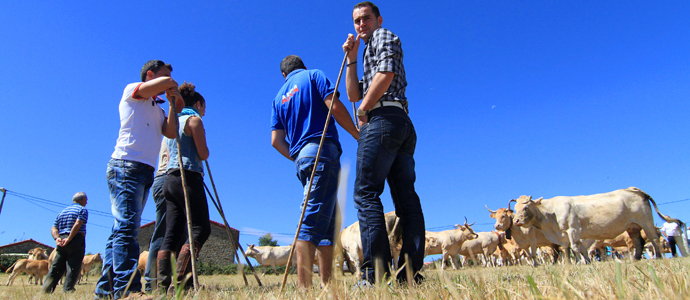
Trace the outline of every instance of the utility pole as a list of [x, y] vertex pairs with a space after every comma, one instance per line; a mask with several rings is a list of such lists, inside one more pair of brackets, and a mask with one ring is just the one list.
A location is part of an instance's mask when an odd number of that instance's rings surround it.
[[4, 202], [4, 201], [6, 194], [6, 189], [5, 189], [1, 187], [0, 186], [0, 191], [1, 191], [3, 195], [2, 196], [2, 200], [0, 200], [0, 213], [1, 213]]

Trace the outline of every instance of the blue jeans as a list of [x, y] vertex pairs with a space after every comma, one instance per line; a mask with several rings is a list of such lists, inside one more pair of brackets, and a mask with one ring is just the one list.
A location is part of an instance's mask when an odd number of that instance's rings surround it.
[[[414, 189], [414, 184], [416, 180], [414, 154], [417, 139], [414, 127], [408, 116], [402, 109], [395, 107], [382, 107], [374, 110], [369, 114], [369, 122], [360, 127], [360, 138], [358, 142], [356, 176], [354, 198], [355, 206], [358, 211], [363, 251], [362, 278], [371, 282], [375, 282], [374, 269], [374, 261], [380, 259], [383, 263], [383, 272], [389, 274], [389, 266], [392, 262], [382, 203], [380, 197], [384, 189], [384, 183], [387, 179], [395, 207], [396, 214], [400, 219], [403, 227], [402, 248], [399, 260], [400, 267], [405, 263], [405, 253], [411, 258], [408, 266], [412, 267], [413, 275], [421, 269], [423, 265], [425, 238], [425, 225], [420, 200]], [[399, 274], [400, 279], [404, 279], [406, 271], [402, 270]]]
[[[95, 290], [96, 298], [108, 298], [111, 294], [114, 299], [124, 297], [123, 293], [132, 274], [136, 272], [139, 254], [139, 245], [136, 239], [139, 232], [141, 217], [153, 179], [153, 167], [138, 162], [116, 159], [111, 159], [108, 165], [107, 176], [111, 202], [111, 209], [115, 219], [111, 234], [106, 243], [103, 259], [102, 273]], [[140, 276], [137, 271], [128, 291], [133, 292], [141, 291]]]
[[[336, 215], [338, 180], [340, 169], [340, 161], [341, 151], [338, 143], [329, 139], [325, 139], [314, 178], [304, 217], [298, 238], [298, 240], [311, 242], [316, 246], [328, 246], [333, 245]], [[294, 160], [298, 177], [304, 188], [303, 200], [308, 190], [310, 178], [313, 170], [319, 145], [319, 139], [313, 139], [304, 145]]]
[[161, 175], [157, 175], [154, 179], [152, 187], [153, 198], [156, 206], [156, 210], [155, 225], [149, 247], [149, 254], [146, 267], [144, 274], [145, 282], [145, 289], [148, 293], [157, 286], [151, 286], [151, 281], [157, 279], [157, 253], [161, 246], [164, 236], [165, 238], [166, 224], [166, 203], [163, 191], [163, 186], [166, 176], [165, 174]]

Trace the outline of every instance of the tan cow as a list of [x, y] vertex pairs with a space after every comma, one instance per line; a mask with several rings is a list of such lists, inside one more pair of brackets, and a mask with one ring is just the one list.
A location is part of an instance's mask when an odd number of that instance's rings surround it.
[[[553, 247], [553, 254], [558, 254], [557, 245], [550, 241], [541, 231], [536, 228], [530, 227], [518, 227], [513, 225], [514, 217], [514, 212], [510, 207], [511, 202], [528, 200], [527, 196], [522, 196], [516, 200], [511, 200], [508, 204], [508, 208], [499, 208], [498, 210], [494, 211], [486, 207], [490, 213], [490, 217], [496, 219], [494, 227], [497, 231], [502, 231], [506, 233], [505, 238], [509, 240], [514, 240], [520, 248], [524, 249], [529, 256], [529, 259], [532, 265], [537, 265], [537, 248], [545, 246]], [[557, 262], [557, 255], [554, 255], [552, 260], [554, 264]]]
[[449, 259], [454, 270], [457, 270], [456, 259], [459, 252], [465, 242], [477, 238], [477, 235], [470, 226], [474, 223], [468, 225], [466, 220], [464, 225], [456, 225], [456, 229], [437, 232], [426, 231], [425, 256], [427, 255], [442, 254], [442, 270], [445, 270], [445, 262]]
[[[359, 222], [355, 222], [341, 231], [339, 242], [336, 245], [335, 253], [342, 253], [342, 257], [348, 265], [349, 270], [358, 276], [361, 274], [360, 270], [363, 259], [363, 255], [361, 241], [361, 234]], [[384, 215], [390, 248], [395, 268], [397, 269], [398, 258], [401, 250], [402, 231], [402, 227], [400, 223], [400, 219], [395, 215], [395, 211], [391, 211]], [[339, 264], [342, 266], [342, 262]]]
[[23, 272], [31, 275], [35, 276], [37, 285], [39, 281], [42, 286], [43, 282], [43, 278], [48, 272], [49, 265], [47, 260], [39, 260], [19, 259], [11, 266], [6, 270], [6, 274], [7, 273], [13, 272], [8, 279], [7, 284], [8, 286], [12, 284], [16, 276]]
[[102, 259], [99, 252], [95, 254], [89, 255], [85, 255], [82, 261], [81, 273], [80, 274], [79, 280], [78, 282], [80, 283], [82, 278], [86, 275], [86, 279], [84, 280], [88, 281], [88, 276], [93, 266], [98, 263], [102, 263]]
[[[48, 257], [45, 253], [46, 251], [47, 250], [39, 247], [36, 247], [36, 248], [29, 250], [28, 253], [29, 254], [28, 259], [33, 260], [44, 260], [48, 259]], [[28, 279], [28, 283], [30, 284], [35, 280], [34, 275], [30, 274]]]
[[149, 251], [143, 251], [140, 255], [138, 261], [137, 269], [140, 273], [141, 276], [143, 276], [147, 264], [149, 253]]
[[501, 258], [502, 265], [506, 266], [509, 265], [515, 265], [520, 264], [522, 257], [529, 257], [523, 249], [516, 243], [514, 239], [506, 239], [505, 232], [500, 232], [499, 234], [501, 241], [498, 247], [494, 253], [494, 256]]
[[658, 257], [661, 255], [653, 221], [653, 213], [650, 201], [661, 218], [668, 222], [681, 222], [660, 213], [653, 199], [647, 194], [635, 187], [631, 187], [607, 193], [584, 196], [560, 196], [545, 200], [541, 197], [535, 201], [531, 199], [517, 202], [515, 208], [516, 213], [514, 225], [528, 228], [532, 227], [539, 228], [550, 241], [566, 247], [572, 247], [573, 251], [582, 255], [588, 264], [590, 260], [587, 251], [582, 245], [581, 239], [592, 239], [596, 240], [614, 238], [624, 231], [628, 232], [635, 245], [635, 259], [640, 260], [643, 251], [640, 239], [640, 231], [630, 225], [636, 223], [649, 234]]
[[[273, 269], [276, 275], [278, 275], [276, 265], [286, 266], [289, 258], [290, 250], [291, 246], [261, 246], [257, 247], [253, 244], [249, 245], [245, 253], [246, 256], [254, 258], [263, 268], [263, 272], [262, 276], [266, 275], [266, 267], [270, 265]], [[296, 255], [293, 255], [292, 266], [296, 266]]]
[[[588, 248], [588, 252], [590, 256], [590, 258], [594, 257], [596, 250], [600, 250], [600, 253], [604, 252], [606, 247], [627, 247], [630, 254], [634, 248], [634, 241], [630, 237], [627, 230], [616, 237], [612, 239], [597, 240]], [[652, 242], [648, 237], [648, 236], [643, 229], [640, 233], [641, 242], [645, 245]], [[641, 227], [636, 224], [631, 224], [629, 229], [641, 230]], [[659, 238], [663, 240], [663, 238], [659, 229], [655, 228], [656, 233]], [[663, 246], [661, 240], [656, 242]], [[652, 248], [651, 252], [653, 253], [653, 242], [652, 244]], [[663, 254], [663, 248], [662, 251]]]

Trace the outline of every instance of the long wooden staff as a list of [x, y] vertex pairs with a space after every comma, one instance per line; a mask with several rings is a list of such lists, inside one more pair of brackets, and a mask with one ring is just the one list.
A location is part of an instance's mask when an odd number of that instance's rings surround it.
[[[220, 214], [223, 219], [228, 235], [230, 235], [229, 226], [224, 214], [221, 203], [219, 199], [208, 161], [205, 161], [207, 170], [209, 174], [209, 178], [210, 178], [215, 195], [217, 200], [217, 205], [214, 201], [214, 204], [218, 210]], [[239, 244], [239, 236], [237, 245], [244, 257], [247, 264], [254, 275], [256, 279], [259, 286], [263, 286], [259, 278], [252, 265], [248, 259], [241, 244]], [[236, 252], [235, 254], [237, 258], [237, 262], [239, 263], [239, 257]], [[209, 195], [211, 194], [205, 184], [204, 184]], [[246, 282], [246, 276], [243, 272], [243, 276], [245, 276], [245, 284]], [[232, 237], [230, 236], [230, 237], [232, 241]], [[213, 201], [213, 197], [212, 198]]]
[[333, 103], [337, 100], [337, 92], [340, 81], [346, 62], [347, 56], [350, 50], [347, 50], [341, 64], [339, 75], [337, 79], [333, 95], [335, 97], [330, 104], [324, 128], [320, 141], [317, 153], [307, 190], [307, 193], [303, 201], [301, 214], [294, 239], [290, 249], [290, 252], [285, 272], [280, 289], [281, 294], [286, 283], [294, 253], [295, 247], [302, 224], [306, 209], [308, 200], [310, 196], [314, 178], [319, 161], [322, 148], [325, 138], [330, 119], [331, 119]]
[[[180, 171], [182, 183], [185, 202], [185, 208], [187, 220], [188, 237], [189, 237], [192, 272], [193, 281], [195, 290], [199, 290], [198, 276], [196, 266], [196, 258], [195, 254], [196, 250], [194, 247], [193, 239], [192, 224], [190, 206], [187, 188], [185, 172], [183, 168], [183, 163], [180, 149], [181, 149], [179, 133], [179, 118], [175, 118], [175, 132], [176, 136], [175, 139], [177, 146], [178, 160]], [[171, 97], [170, 106], [173, 111], [177, 112], [175, 102], [177, 97]]]

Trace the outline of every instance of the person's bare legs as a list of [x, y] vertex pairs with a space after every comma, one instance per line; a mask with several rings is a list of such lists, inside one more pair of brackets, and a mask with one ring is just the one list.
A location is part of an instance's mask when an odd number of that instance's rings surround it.
[[319, 272], [321, 279], [322, 287], [325, 287], [329, 282], [332, 275], [333, 251], [333, 246], [319, 246], [318, 248], [319, 254], [318, 258], [319, 268]]
[[[297, 265], [298, 284], [298, 288], [310, 288], [312, 285], [312, 281], [313, 265], [316, 247], [313, 243], [306, 241], [297, 241], [296, 245]], [[332, 250], [331, 253], [332, 256]]]

